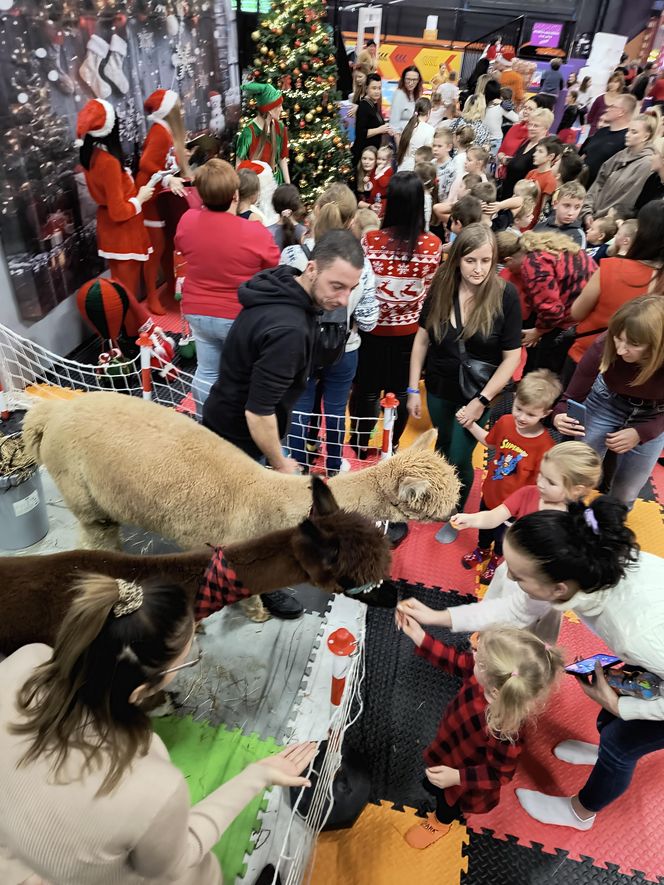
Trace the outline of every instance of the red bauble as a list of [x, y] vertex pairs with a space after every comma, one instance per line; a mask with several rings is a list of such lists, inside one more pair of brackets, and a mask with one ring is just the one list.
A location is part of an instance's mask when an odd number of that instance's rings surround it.
[[254, 69], [253, 74], [254, 77], [256, 78], [260, 76], [260, 72], [258, 69]]
[[307, 70], [308, 72], [309, 67], [308, 63], [304, 62], [301, 65], [302, 70], [306, 72]]
[[302, 41], [298, 39], [297, 38], [294, 42], [294, 45], [296, 48], [300, 48], [302, 44]]
[[306, 125], [304, 120], [300, 120], [299, 125], [299, 126], [301, 129], [305, 128], [305, 124]]

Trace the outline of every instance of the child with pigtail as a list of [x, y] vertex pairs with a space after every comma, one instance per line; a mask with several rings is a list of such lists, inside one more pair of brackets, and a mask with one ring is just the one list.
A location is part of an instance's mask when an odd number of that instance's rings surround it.
[[436, 798], [436, 810], [428, 815], [424, 822], [413, 827], [406, 833], [405, 840], [412, 848], [425, 849], [449, 833], [454, 821], [464, 814], [488, 812], [499, 803], [501, 787], [512, 780], [523, 745], [523, 728], [540, 710], [563, 669], [562, 654], [527, 631], [511, 627], [497, 627], [479, 633], [473, 651], [460, 652], [428, 635], [415, 619], [397, 609], [396, 624], [417, 646], [417, 653], [434, 665], [463, 678], [462, 688], [446, 709], [434, 740], [424, 752], [425, 766], [424, 787]]

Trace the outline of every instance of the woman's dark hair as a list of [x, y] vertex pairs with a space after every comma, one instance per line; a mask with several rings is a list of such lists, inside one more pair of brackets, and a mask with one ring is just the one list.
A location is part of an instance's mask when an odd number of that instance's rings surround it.
[[499, 82], [492, 78], [485, 83], [484, 94], [487, 106], [495, 100], [501, 98], [501, 87]]
[[371, 82], [378, 82], [382, 84], [382, 78], [378, 73], [374, 72], [367, 75], [366, 79], [365, 92], [365, 98], [366, 96], [366, 90]]
[[419, 100], [423, 90], [423, 79], [420, 70], [414, 65], [405, 67], [397, 84], [397, 89], [401, 89], [407, 96], [409, 94], [405, 84], [405, 78], [408, 73], [414, 72], [419, 75], [419, 80], [417, 85], [413, 91], [414, 100]]
[[638, 559], [639, 549], [634, 533], [625, 524], [628, 508], [616, 499], [609, 496], [599, 496], [587, 507], [582, 503], [569, 504], [567, 511], [542, 510], [518, 519], [507, 532], [507, 540], [523, 554], [535, 562], [539, 571], [552, 582], [575, 581], [582, 591], [589, 593], [614, 586], [625, 577], [627, 568]]
[[633, 260], [662, 262], [662, 266], [657, 270], [655, 291], [661, 292], [662, 279], [664, 275], [664, 202], [660, 199], [648, 202], [640, 210], [637, 217], [637, 229], [636, 234], [628, 251], [626, 257]]
[[275, 211], [279, 216], [283, 232], [283, 239], [282, 248], [299, 244], [295, 231], [295, 226], [303, 209], [299, 190], [293, 184], [282, 184], [276, 188], [272, 197], [272, 204]]
[[537, 93], [528, 100], [532, 100], [538, 107], [553, 111], [557, 101], [557, 96], [545, 93]]
[[590, 84], [591, 78], [590, 76], [585, 76], [581, 82], [580, 84], [579, 91], [584, 92], [588, 90]]
[[80, 162], [84, 169], [89, 170], [94, 147], [98, 145], [104, 146], [109, 154], [115, 157], [123, 168], [125, 165], [125, 160], [121, 145], [120, 136], [119, 120], [116, 115], [115, 123], [111, 131], [107, 136], [101, 137], [94, 137], [88, 134], [85, 137], [79, 153]]
[[390, 243], [395, 251], [407, 255], [407, 260], [411, 260], [417, 246], [418, 239], [424, 228], [424, 189], [420, 178], [413, 172], [398, 172], [392, 176], [387, 188], [386, 198], [387, 204], [381, 229], [390, 231]]
[[120, 601], [120, 585], [115, 579], [96, 573], [79, 577], [75, 587], [76, 593], [60, 627], [51, 658], [35, 670], [18, 693], [17, 706], [22, 721], [9, 726], [12, 732], [27, 737], [29, 744], [20, 764], [51, 756], [56, 779], [61, 772], [72, 750], [83, 752], [83, 771], [95, 770], [99, 764], [106, 773], [98, 794], [107, 794], [116, 786], [136, 756], [147, 753], [152, 736], [151, 720], [138, 705], [130, 701], [131, 694], [144, 683], [154, 689], [163, 681], [163, 673], [182, 652], [193, 633], [193, 614], [190, 601], [181, 587], [146, 580], [141, 585], [143, 602], [133, 612], [116, 616], [113, 609]]

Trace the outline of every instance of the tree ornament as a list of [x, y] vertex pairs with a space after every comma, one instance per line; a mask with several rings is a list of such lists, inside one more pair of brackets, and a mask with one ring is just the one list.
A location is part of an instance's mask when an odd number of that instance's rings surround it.
[[279, 36], [281, 36], [283, 33], [283, 29], [282, 27], [278, 27], [275, 29], [275, 33]]
[[316, 42], [312, 41], [308, 43], [307, 48], [309, 52], [313, 55], [315, 55], [318, 51], [318, 46]]
[[328, 113], [332, 113], [334, 109], [334, 104], [332, 103], [328, 103], [327, 105], [327, 109]]
[[282, 71], [286, 70], [286, 63], [282, 61], [282, 62], [279, 63], [279, 69]]
[[296, 155], [295, 159], [298, 164], [302, 164], [303, 163], [305, 159], [304, 154], [301, 153]]
[[261, 36], [260, 31], [255, 31], [251, 33], [251, 38], [254, 42], [258, 43], [261, 38]]
[[296, 113], [300, 111], [301, 107], [299, 103], [295, 103], [293, 107], [293, 109]]
[[300, 48], [302, 44], [302, 41], [298, 39], [297, 38], [294, 42], [294, 45], [296, 48]]
[[316, 110], [317, 113], [321, 114], [323, 109], [322, 106], [318, 105], [315, 110]]
[[300, 69], [296, 67], [296, 68], [293, 69], [293, 75], [297, 77], [300, 75]]
[[303, 62], [301, 65], [302, 71], [306, 72], [309, 68], [309, 66], [307, 62]]
[[259, 47], [261, 54], [265, 55], [266, 54], [268, 53], [268, 49], [266, 45], [265, 46], [264, 44]]
[[305, 116], [305, 118], [306, 122], [310, 123], [313, 121], [314, 117], [314, 115], [310, 112], [308, 112]]
[[335, 84], [336, 80], [335, 76], [333, 75], [329, 75], [327, 79], [329, 84]]
[[300, 120], [299, 125], [299, 126], [302, 130], [305, 126], [306, 125], [304, 120]]

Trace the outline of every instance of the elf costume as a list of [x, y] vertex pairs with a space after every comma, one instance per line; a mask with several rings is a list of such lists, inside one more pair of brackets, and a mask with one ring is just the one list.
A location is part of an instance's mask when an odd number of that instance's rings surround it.
[[[284, 176], [279, 160], [288, 159], [289, 148], [288, 141], [288, 134], [285, 124], [269, 118], [269, 111], [282, 105], [283, 101], [281, 92], [271, 85], [254, 82], [248, 82], [241, 87], [255, 99], [259, 113], [264, 119], [260, 120], [255, 118], [238, 134], [236, 153], [238, 161], [244, 160], [261, 161], [267, 163], [271, 169], [277, 184], [284, 184]], [[274, 146], [270, 130], [265, 137], [264, 126], [274, 127]]]

